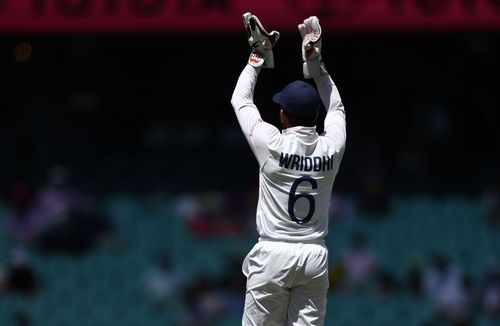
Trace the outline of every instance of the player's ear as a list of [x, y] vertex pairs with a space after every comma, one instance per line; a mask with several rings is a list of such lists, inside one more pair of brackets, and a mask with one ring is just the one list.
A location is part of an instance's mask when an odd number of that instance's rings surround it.
[[281, 107], [280, 112], [280, 121], [283, 127], [287, 128], [288, 126], [288, 119], [286, 115], [284, 110]]

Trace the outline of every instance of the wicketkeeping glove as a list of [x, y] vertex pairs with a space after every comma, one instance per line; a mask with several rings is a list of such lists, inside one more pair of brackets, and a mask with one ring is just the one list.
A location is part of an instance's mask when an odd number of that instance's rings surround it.
[[311, 16], [306, 19], [302, 23], [298, 25], [298, 28], [303, 40], [302, 45], [303, 70], [304, 78], [308, 79], [320, 76], [322, 74], [328, 73], [322, 59], [321, 55], [322, 39], [321, 41], [322, 32], [319, 20], [316, 16]]
[[272, 32], [268, 33], [262, 25], [257, 17], [250, 12], [246, 12], [243, 16], [243, 20], [247, 33], [249, 45], [253, 48], [249, 58], [249, 64], [255, 67], [270, 68], [274, 68], [274, 59], [272, 50], [280, 36], [280, 32], [273, 30]]

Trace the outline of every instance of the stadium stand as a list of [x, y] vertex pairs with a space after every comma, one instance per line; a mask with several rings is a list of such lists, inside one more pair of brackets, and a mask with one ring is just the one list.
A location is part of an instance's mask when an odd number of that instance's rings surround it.
[[[29, 260], [40, 279], [40, 289], [35, 295], [28, 297], [15, 293], [5, 292], [0, 295], [0, 325], [18, 325], [19, 319], [27, 318], [35, 325], [182, 325], [187, 315], [194, 314], [191, 299], [185, 295], [191, 286], [203, 278], [216, 284], [213, 288], [221, 287], [218, 281], [223, 280], [227, 273], [239, 275], [238, 267], [231, 267], [228, 257], [235, 257], [238, 262], [256, 240], [255, 234], [248, 232], [241, 235], [197, 237], [189, 232], [186, 219], [176, 213], [176, 198], [167, 194], [140, 197], [130, 194], [116, 194], [103, 201], [104, 208], [116, 227], [113, 239], [82, 257], [69, 257], [62, 255], [44, 255], [32, 250], [29, 255]], [[378, 266], [391, 273], [397, 286], [388, 293], [376, 292], [377, 283], [372, 283], [369, 292], [347, 292], [333, 288], [329, 296], [327, 321], [334, 325], [366, 325], [365, 320], [371, 320], [370, 325], [422, 325], [433, 316], [434, 307], [430, 299], [413, 295], [404, 285], [408, 268], [413, 261], [419, 261], [424, 267], [432, 253], [439, 252], [445, 255], [476, 283], [480, 282], [489, 259], [500, 252], [498, 232], [487, 225], [484, 218], [484, 205], [480, 199], [456, 196], [441, 198], [419, 196], [392, 198], [388, 216], [375, 219], [368, 214], [358, 214], [354, 219], [346, 221], [332, 217], [330, 234], [327, 239], [330, 250], [332, 266], [342, 260], [342, 253], [350, 246], [350, 235], [354, 232], [366, 232], [369, 245], [376, 253]], [[156, 306], [149, 301], [141, 288], [141, 277], [157, 252], [164, 252], [186, 280], [184, 287], [162, 306]], [[239, 323], [241, 312], [237, 307], [208, 315], [209, 325], [234, 325]], [[479, 313], [476, 319], [479, 325], [494, 325], [487, 315]], [[3, 266], [8, 259], [7, 246], [2, 236], [0, 243]]]

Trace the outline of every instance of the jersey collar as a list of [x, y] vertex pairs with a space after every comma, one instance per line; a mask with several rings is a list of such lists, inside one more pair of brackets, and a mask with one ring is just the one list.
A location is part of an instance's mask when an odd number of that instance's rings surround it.
[[316, 126], [312, 127], [298, 126], [294, 126], [296, 127], [286, 128], [288, 129], [283, 129], [282, 133], [285, 135], [290, 135], [292, 134], [307, 138], [316, 138], [318, 135], [316, 128]]

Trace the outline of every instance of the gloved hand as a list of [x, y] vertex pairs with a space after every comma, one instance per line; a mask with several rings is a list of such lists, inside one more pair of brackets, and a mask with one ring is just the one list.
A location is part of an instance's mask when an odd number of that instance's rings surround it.
[[302, 23], [298, 25], [298, 28], [303, 40], [302, 45], [303, 70], [304, 78], [308, 79], [318, 77], [322, 74], [328, 73], [322, 59], [321, 55], [322, 39], [321, 41], [322, 32], [319, 20], [316, 16], [311, 16], [306, 19]]
[[247, 32], [249, 45], [253, 48], [249, 58], [249, 64], [255, 67], [270, 68], [274, 68], [274, 59], [272, 49], [280, 37], [280, 33], [274, 30], [269, 34], [262, 25], [257, 17], [250, 12], [246, 12], [243, 16], [243, 21]]

